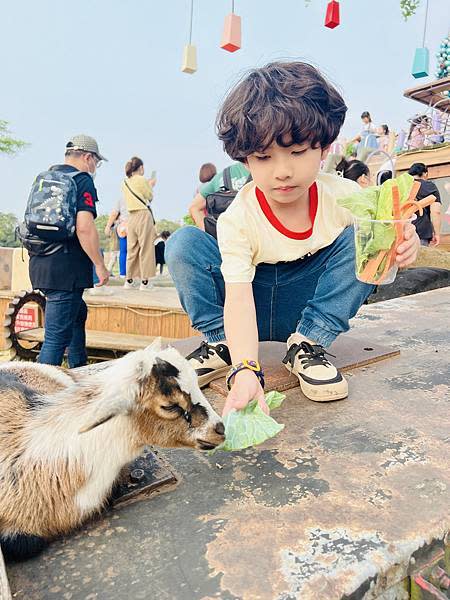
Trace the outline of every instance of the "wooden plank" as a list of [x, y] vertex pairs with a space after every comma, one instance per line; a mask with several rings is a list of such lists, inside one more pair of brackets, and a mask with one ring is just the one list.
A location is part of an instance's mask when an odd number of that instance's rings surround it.
[[[114, 350], [126, 352], [143, 349], [153, 342], [157, 338], [150, 336], [145, 336], [139, 335], [87, 330], [86, 335], [86, 344], [87, 348]], [[44, 328], [38, 328], [24, 331], [19, 334], [19, 339], [36, 342], [44, 342]], [[169, 338], [163, 338], [162, 343], [169, 344], [174, 341]]]
[[138, 309], [143, 308], [150, 308], [168, 311], [173, 311], [184, 314], [175, 288], [155, 288], [148, 292], [140, 292], [137, 290], [126, 290], [122, 287], [108, 286], [104, 289], [107, 291], [107, 295], [94, 295], [87, 293], [84, 294], [84, 299], [89, 306], [115, 306], [119, 307], [128, 306]]
[[429, 174], [430, 178], [438, 178], [448, 176], [450, 171], [450, 145], [438, 148], [431, 147], [424, 149], [419, 149], [398, 155], [395, 159], [395, 167], [397, 174], [407, 171], [414, 162], [422, 162], [426, 164], [429, 170]]
[[1, 549], [0, 550], [0, 600], [11, 600], [12, 598], [10, 589], [8, 579]]
[[450, 107], [450, 98], [446, 98], [443, 94], [443, 92], [450, 89], [450, 77], [445, 77], [447, 78], [438, 79], [432, 82], [428, 82], [419, 86], [405, 90], [404, 95], [406, 97], [424, 104], [428, 107], [433, 106], [437, 103], [440, 110], [445, 111]]

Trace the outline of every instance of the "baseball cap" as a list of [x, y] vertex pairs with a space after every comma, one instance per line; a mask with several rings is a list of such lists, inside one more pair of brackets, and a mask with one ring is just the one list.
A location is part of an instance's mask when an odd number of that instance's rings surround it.
[[104, 156], [100, 154], [97, 141], [92, 137], [83, 134], [79, 134], [72, 137], [66, 145], [66, 150], [79, 150], [92, 153], [96, 155], [99, 159], [103, 161], [108, 161]]

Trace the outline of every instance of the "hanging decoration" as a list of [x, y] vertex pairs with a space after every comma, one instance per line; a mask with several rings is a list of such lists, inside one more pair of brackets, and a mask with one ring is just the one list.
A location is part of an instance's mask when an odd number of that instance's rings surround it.
[[333, 29], [340, 24], [340, 6], [338, 0], [330, 0], [328, 4], [326, 13], [325, 22], [325, 26], [331, 29]]
[[222, 39], [220, 47], [230, 52], [235, 52], [241, 48], [241, 17], [235, 14], [234, 13], [234, 0], [232, 0], [232, 9], [230, 14], [225, 17]]
[[192, 44], [193, 17], [194, 0], [191, 0], [190, 19], [189, 44], [185, 44], [183, 55], [182, 72], [191, 74], [197, 72], [197, 53], [196, 46]]
[[435, 75], [438, 79], [441, 79], [450, 76], [450, 32], [447, 38], [443, 39], [440, 45], [440, 48], [436, 55], [437, 61], [437, 69]]
[[426, 0], [425, 18], [422, 45], [422, 47], [416, 49], [412, 70], [412, 74], [414, 78], [420, 78], [428, 76], [429, 72], [429, 50], [425, 46], [425, 45], [428, 17], [429, 0]]
[[402, 14], [405, 20], [405, 21], [410, 17], [415, 14], [420, 4], [420, 0], [400, 0], [400, 6]]

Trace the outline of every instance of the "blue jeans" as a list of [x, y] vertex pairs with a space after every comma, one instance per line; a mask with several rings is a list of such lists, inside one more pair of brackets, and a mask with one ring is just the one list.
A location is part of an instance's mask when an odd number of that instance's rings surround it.
[[[253, 288], [259, 337], [260, 341], [286, 341], [290, 334], [296, 331], [327, 348], [341, 332], [349, 331], [349, 322], [373, 290], [374, 286], [360, 282], [355, 275], [355, 252], [353, 227], [347, 227], [331, 245], [310, 256], [295, 261], [275, 264], [261, 264], [256, 267]], [[201, 332], [210, 343], [225, 340], [223, 311], [225, 295], [225, 284], [220, 270], [221, 258], [217, 242], [213, 237], [195, 227], [184, 227], [173, 233], [167, 242], [165, 251], [166, 261], [179, 295], [181, 303], [191, 320], [193, 327]]]
[[119, 272], [120, 276], [126, 276], [126, 270], [127, 250], [127, 236], [119, 238]]
[[85, 324], [87, 316], [87, 307], [82, 297], [84, 289], [76, 289], [72, 291], [62, 291], [47, 289], [42, 290], [46, 297], [45, 322], [45, 339], [37, 362], [60, 366], [66, 349], [68, 349], [68, 361], [70, 369], [88, 364], [85, 342]]

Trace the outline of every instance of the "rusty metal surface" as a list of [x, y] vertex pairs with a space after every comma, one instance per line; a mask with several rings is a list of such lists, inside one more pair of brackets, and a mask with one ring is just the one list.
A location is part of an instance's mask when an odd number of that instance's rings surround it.
[[165, 460], [161, 458], [157, 452], [153, 451], [150, 447], [146, 447], [141, 455], [123, 469], [120, 477], [113, 489], [109, 502], [110, 506], [117, 507], [141, 499], [145, 496], [148, 496], [164, 486], [177, 484], [177, 480], [176, 476], [170, 469], [170, 467]]
[[[289, 390], [284, 404], [273, 415], [287, 427], [274, 439], [257, 448], [236, 453], [207, 456], [180, 450], [163, 453], [183, 479], [172, 492], [158, 494], [147, 501], [135, 503], [92, 523], [68, 539], [55, 542], [39, 559], [8, 568], [14, 598], [189, 600], [294, 600], [408, 598], [400, 583], [408, 571], [411, 556], [425, 543], [441, 539], [450, 528], [450, 392], [450, 332], [449, 289], [443, 289], [365, 307], [354, 321], [355, 331], [371, 342], [401, 348], [401, 356], [352, 371], [349, 375], [350, 395], [347, 400], [324, 404], [308, 402], [296, 389]], [[219, 409], [224, 397], [211, 394], [211, 399]]]

